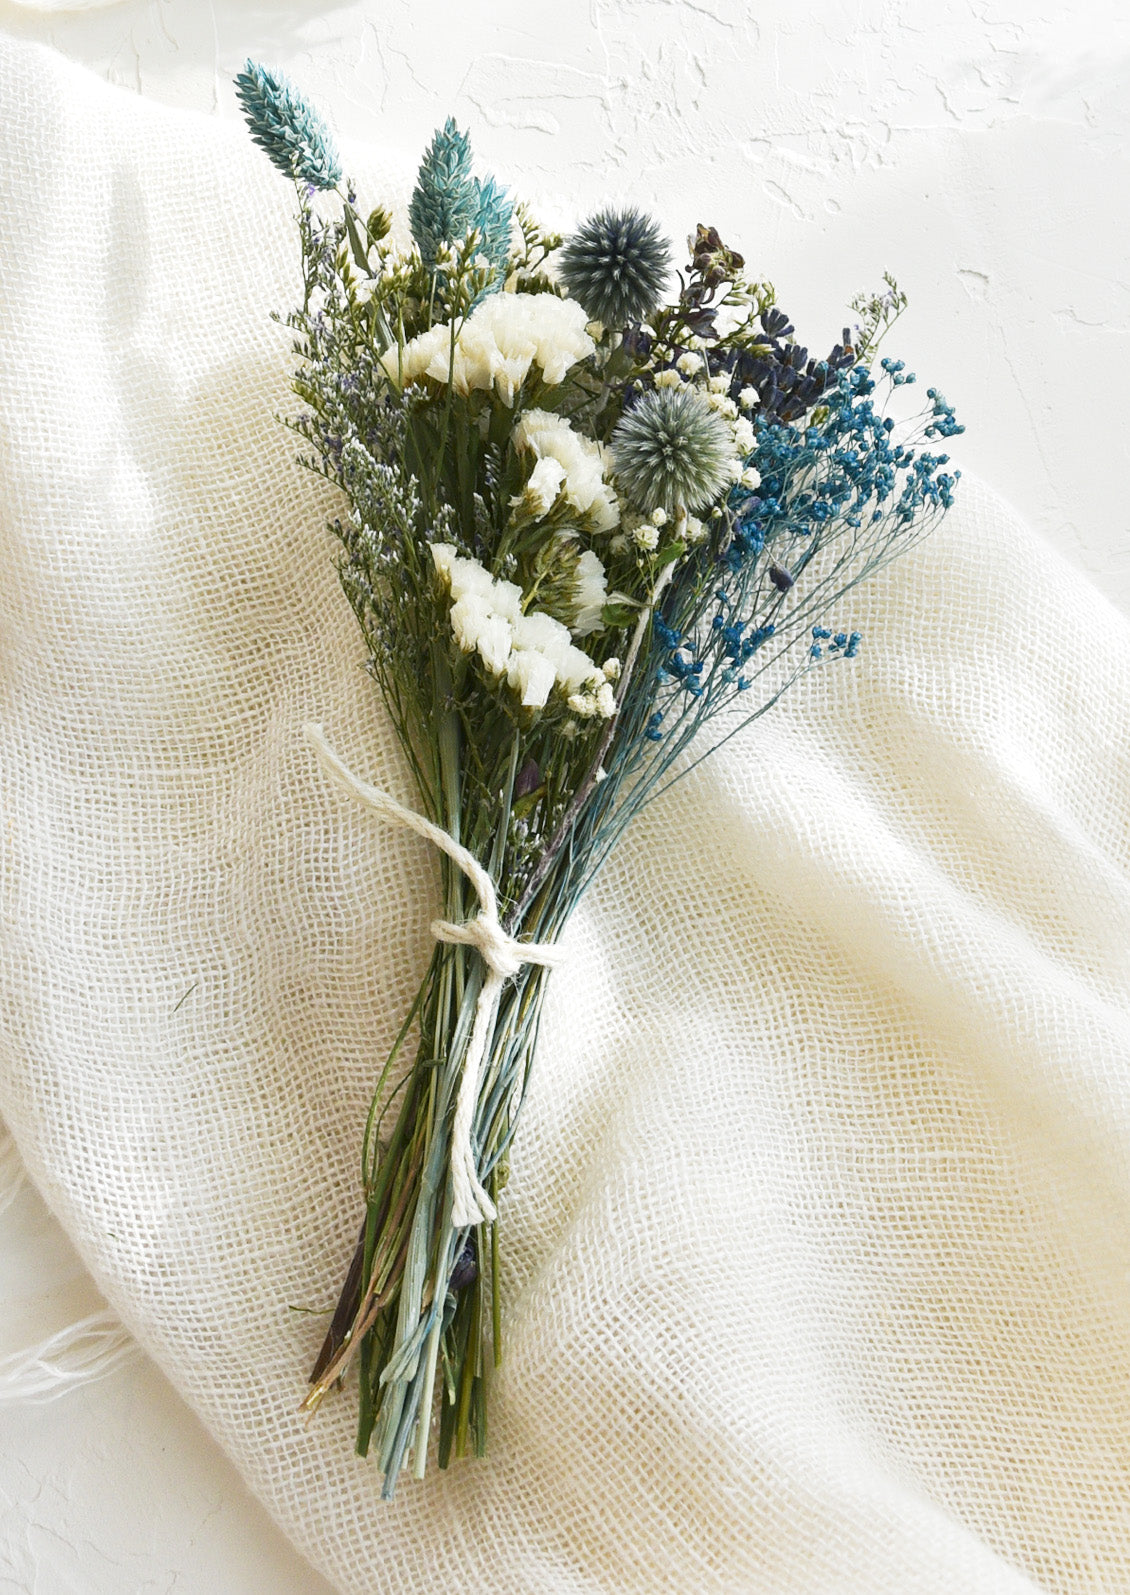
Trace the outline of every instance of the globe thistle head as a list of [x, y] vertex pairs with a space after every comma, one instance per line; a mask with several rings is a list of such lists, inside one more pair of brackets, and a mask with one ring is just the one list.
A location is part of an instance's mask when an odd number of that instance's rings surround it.
[[648, 514], [660, 508], [670, 514], [680, 509], [690, 512], [704, 508], [716, 498], [730, 479], [733, 443], [726, 421], [691, 387], [664, 387], [645, 394], [633, 409], [624, 414], [613, 431], [610, 442], [618, 482], [636, 507]]
[[285, 76], [248, 59], [235, 80], [237, 94], [253, 139], [282, 172], [321, 190], [333, 189], [341, 180], [342, 170], [338, 153], [324, 121]]
[[670, 272], [670, 250], [655, 221], [636, 208], [621, 210], [605, 209], [590, 217], [565, 244], [558, 259], [558, 275], [570, 294], [591, 318], [615, 329], [646, 319], [659, 303]]

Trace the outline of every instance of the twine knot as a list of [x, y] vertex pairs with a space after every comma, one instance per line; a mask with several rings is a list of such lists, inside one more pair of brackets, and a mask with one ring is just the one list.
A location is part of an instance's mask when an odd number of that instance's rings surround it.
[[550, 943], [520, 942], [503, 929], [499, 915], [496, 889], [488, 870], [448, 832], [354, 775], [327, 743], [320, 723], [307, 723], [303, 729], [325, 769], [359, 802], [389, 823], [412, 830], [445, 853], [470, 880], [480, 901], [479, 914], [461, 924], [436, 918], [431, 925], [431, 933], [438, 941], [475, 947], [488, 970], [478, 994], [472, 1031], [464, 1057], [452, 1128], [451, 1156], [452, 1226], [461, 1228], [496, 1219], [496, 1209], [480, 1180], [472, 1142], [472, 1130], [481, 1073], [504, 982], [518, 974], [525, 963], [550, 967], [562, 961], [560, 951]]
[[475, 947], [492, 974], [502, 982], [517, 975], [525, 964], [534, 963], [552, 968], [561, 961], [560, 951], [552, 944], [520, 941], [512, 937], [501, 927], [496, 908], [482, 909], [473, 919], [460, 923], [437, 919], [432, 922], [430, 929], [436, 940], [451, 944], [461, 944]]
[[461, 924], [439, 919], [433, 921], [430, 927], [431, 933], [436, 940], [451, 944], [461, 944], [475, 947], [490, 970], [502, 980], [516, 976], [525, 962], [536, 961], [528, 956], [531, 951], [541, 951], [536, 944], [524, 944], [516, 941], [503, 930], [498, 919], [480, 911], [474, 918]]

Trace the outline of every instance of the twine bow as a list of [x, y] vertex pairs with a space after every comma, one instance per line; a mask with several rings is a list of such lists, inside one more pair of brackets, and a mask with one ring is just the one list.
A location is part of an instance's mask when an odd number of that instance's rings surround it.
[[553, 944], [517, 941], [504, 930], [500, 920], [495, 885], [487, 869], [449, 833], [353, 774], [327, 743], [321, 724], [309, 723], [302, 727], [326, 771], [356, 800], [386, 822], [412, 830], [446, 854], [471, 882], [479, 901], [479, 913], [472, 919], [460, 924], [436, 918], [429, 929], [438, 942], [472, 946], [480, 953], [487, 971], [479, 992], [472, 1029], [463, 1060], [451, 1135], [452, 1226], [461, 1228], [495, 1220], [496, 1208], [480, 1181], [472, 1143], [472, 1128], [483, 1064], [504, 983], [528, 963], [551, 967], [561, 962], [561, 954]]

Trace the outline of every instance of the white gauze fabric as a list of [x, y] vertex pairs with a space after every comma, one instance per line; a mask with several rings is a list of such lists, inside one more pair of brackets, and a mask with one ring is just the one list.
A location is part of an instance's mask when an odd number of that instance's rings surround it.
[[[1130, 1589], [1130, 1162], [1130, 741], [1130, 627], [1076, 574], [974, 484], [935, 539], [852, 598], [842, 617], [866, 635], [859, 659], [814, 676], [642, 818], [573, 921], [550, 990], [535, 1075], [501, 1209], [507, 1356], [491, 1390], [490, 1454], [379, 1499], [376, 1469], [352, 1455], [354, 1391], [330, 1399], [309, 1427], [295, 1413], [325, 1322], [290, 1309], [331, 1305], [359, 1223], [358, 1146], [371, 1083], [429, 953], [437, 865], [425, 843], [379, 824], [327, 782], [300, 730], [315, 718], [357, 774], [413, 801], [332, 565], [328, 493], [291, 465], [288, 335], [267, 318], [299, 289], [289, 190], [236, 126], [166, 111], [111, 90], [43, 51], [0, 45], [0, 387], [3, 544], [0, 677], [4, 835], [0, 1107], [29, 1169], [112, 1305], [200, 1416], [292, 1539], [345, 1594], [458, 1589], [504, 1595], [752, 1591], [762, 1595], [1022, 1595]], [[362, 197], [376, 201], [394, 186], [374, 165]]]

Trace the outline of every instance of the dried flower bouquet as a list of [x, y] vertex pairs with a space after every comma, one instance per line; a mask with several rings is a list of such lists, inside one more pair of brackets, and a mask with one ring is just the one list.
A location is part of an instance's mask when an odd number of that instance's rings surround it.
[[316, 727], [306, 728], [328, 770], [383, 819], [415, 828], [441, 851], [443, 905], [431, 961], [378, 1082], [363, 1142], [362, 1235], [304, 1405], [312, 1411], [355, 1359], [360, 1393], [358, 1451], [376, 1450], [388, 1496], [409, 1459], [422, 1476], [438, 1404], [438, 1462], [486, 1447], [488, 1368], [501, 1357], [499, 1197], [529, 1075], [554, 945], [580, 896], [637, 812], [811, 668], [856, 656], [861, 637], [830, 618], [845, 592], [911, 544], [949, 507], [957, 475], [931, 444], [963, 430], [935, 389], [921, 414], [896, 424], [885, 402], [915, 379], [873, 349], [906, 302], [896, 287], [852, 305], [861, 322], [822, 360], [810, 359], [767, 284], [709, 227], [698, 225], [681, 272], [657, 223], [636, 208], [600, 210], [563, 243], [491, 179], [473, 176], [468, 138], [449, 120], [426, 151], [409, 211], [412, 246], [395, 248], [386, 211], [361, 212], [323, 122], [286, 81], [250, 61], [236, 83], [254, 138], [295, 185], [306, 290], [294, 314], [303, 462], [341, 490], [339, 574], [417, 787], [411, 809], [351, 776]]

